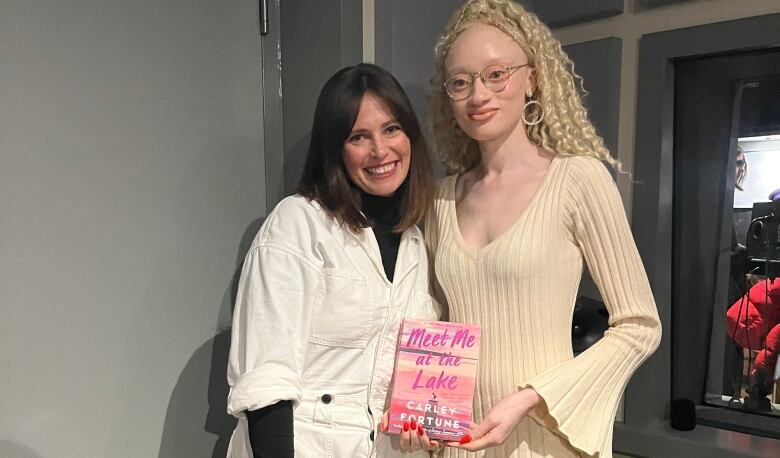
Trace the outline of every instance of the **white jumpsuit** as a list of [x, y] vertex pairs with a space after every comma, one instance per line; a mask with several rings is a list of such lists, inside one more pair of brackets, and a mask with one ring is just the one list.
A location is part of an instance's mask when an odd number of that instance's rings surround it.
[[228, 369], [229, 395], [227, 412], [239, 418], [228, 452], [228, 458], [252, 458], [245, 411], [256, 410], [283, 400], [294, 401], [294, 436], [296, 457], [357, 457], [428, 456], [425, 452], [410, 454], [398, 452], [398, 438], [376, 433], [381, 416], [388, 404], [387, 393], [391, 381], [399, 326], [403, 317], [437, 319], [441, 311], [429, 295], [426, 249], [420, 230], [416, 227], [406, 230], [402, 235], [392, 284], [386, 279], [377, 242], [370, 228], [356, 234], [343, 227], [315, 202], [296, 195], [283, 200], [270, 214], [257, 235], [246, 257], [241, 275], [233, 318], [232, 338]]

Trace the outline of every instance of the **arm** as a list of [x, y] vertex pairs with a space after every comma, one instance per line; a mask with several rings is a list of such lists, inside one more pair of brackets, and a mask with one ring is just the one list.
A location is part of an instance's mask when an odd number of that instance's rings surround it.
[[[266, 441], [271, 435], [281, 448], [292, 447], [292, 406], [300, 400], [300, 377], [303, 367], [314, 292], [319, 280], [319, 267], [291, 248], [269, 243], [254, 246], [246, 257], [239, 284], [233, 320], [232, 337], [228, 370], [228, 380], [231, 387], [228, 399], [228, 412], [236, 417], [248, 411], [249, 435], [253, 446], [261, 441], [264, 452], [268, 445]], [[268, 429], [270, 423], [276, 428]]]
[[293, 426], [293, 407], [291, 401], [281, 401], [273, 405], [265, 407], [255, 411], [247, 411], [250, 442], [254, 457], [260, 457], [259, 450], [263, 451], [264, 456], [283, 458], [290, 458], [294, 456]]
[[300, 400], [300, 376], [304, 359], [314, 292], [319, 279], [319, 269], [292, 250], [272, 245], [262, 245], [252, 249], [246, 258], [239, 283], [236, 305], [234, 312], [228, 371], [228, 379], [231, 387], [228, 402], [228, 412], [235, 416], [246, 410], [255, 410], [289, 399], [296, 405]]
[[630, 378], [640, 364], [654, 352], [660, 342], [661, 327], [650, 286], [630, 230], [616, 186], [605, 167], [598, 161], [588, 158], [575, 158], [571, 167], [566, 196], [562, 196], [571, 218], [570, 228], [610, 314], [610, 327], [599, 341], [577, 357], [552, 368], [532, 378], [519, 388], [533, 388], [543, 399], [530, 415], [536, 420], [569, 440], [572, 446], [589, 454], [602, 450], [609, 449], [614, 418], [621, 395]]

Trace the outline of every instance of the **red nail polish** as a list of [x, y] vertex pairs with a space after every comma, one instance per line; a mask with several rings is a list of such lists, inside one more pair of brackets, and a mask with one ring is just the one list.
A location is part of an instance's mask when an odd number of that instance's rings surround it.
[[424, 431], [422, 427], [421, 426], [418, 430], [418, 434], [419, 436], [423, 436], [424, 435]]
[[416, 430], [417, 428], [417, 424], [415, 419], [412, 419], [411, 422], [411, 430]]
[[466, 444], [470, 442], [471, 442], [472, 438], [471, 438], [470, 434], [466, 434], [460, 439], [459, 443], [462, 444]]
[[408, 431], [410, 426], [408, 421], [404, 421], [403, 426], [403, 431]]

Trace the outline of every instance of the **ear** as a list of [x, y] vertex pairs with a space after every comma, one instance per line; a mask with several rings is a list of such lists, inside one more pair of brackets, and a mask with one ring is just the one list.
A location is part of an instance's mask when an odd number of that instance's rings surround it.
[[527, 78], [526, 85], [527, 89], [526, 91], [526, 95], [535, 93], [537, 88], [537, 71], [535, 67], [529, 67], [529, 71], [527, 73]]

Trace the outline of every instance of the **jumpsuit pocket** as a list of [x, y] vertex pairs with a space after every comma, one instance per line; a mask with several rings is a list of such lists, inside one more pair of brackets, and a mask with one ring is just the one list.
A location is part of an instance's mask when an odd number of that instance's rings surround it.
[[366, 394], [354, 395], [328, 394], [328, 399], [318, 393], [302, 392], [302, 399], [295, 412], [294, 423], [295, 458], [369, 458], [371, 444], [369, 436], [372, 427], [366, 409]]
[[353, 272], [328, 268], [324, 268], [315, 294], [314, 309], [310, 342], [322, 345], [355, 348], [365, 348], [369, 339], [373, 317], [373, 299], [364, 276]]
[[296, 458], [335, 458], [332, 430], [330, 426], [319, 425], [306, 421], [294, 421], [294, 431], [295, 453]]

